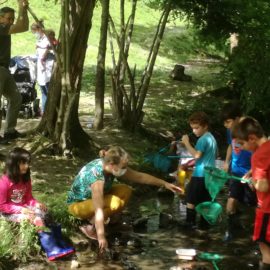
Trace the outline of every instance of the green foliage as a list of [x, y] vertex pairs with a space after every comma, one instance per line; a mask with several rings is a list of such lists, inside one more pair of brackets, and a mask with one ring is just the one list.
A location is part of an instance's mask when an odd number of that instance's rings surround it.
[[[45, 28], [49, 29], [50, 28], [56, 32], [56, 36], [59, 31], [60, 21], [61, 20], [60, 11], [61, 8], [60, 3], [55, 3], [55, 1], [37, 0], [30, 0], [29, 3], [30, 7], [38, 18], [44, 21]], [[36, 40], [33, 34], [32, 34], [30, 30], [20, 34], [12, 35], [12, 55], [30, 55], [35, 54], [35, 44]], [[17, 16], [17, 12], [18, 8], [17, 0], [9, 0], [5, 5], [12, 7], [16, 10], [15, 16]], [[34, 20], [30, 14], [29, 15], [30, 26], [34, 21]]]
[[25, 220], [18, 225], [18, 230], [16, 239], [15, 244], [18, 248], [18, 250], [15, 249], [15, 259], [20, 259], [20, 261], [26, 262], [29, 257], [29, 256], [38, 254], [41, 250], [38, 238], [37, 229], [36, 227]]
[[[236, 91], [241, 92], [242, 100], [245, 104], [247, 113], [255, 113], [255, 117], [262, 119], [269, 119], [270, 111], [268, 102], [264, 102], [269, 99], [269, 68], [270, 56], [269, 52], [270, 38], [270, 19], [269, 15], [270, 9], [270, 4], [268, 0], [260, 0], [256, 1], [250, 0], [245, 1], [237, 0], [227, 0], [223, 1], [209, 0], [193, 0], [177, 1], [173, 0], [174, 6], [175, 16], [184, 14], [191, 23], [199, 30], [200, 38], [209, 42], [214, 43], [220, 48], [224, 47], [219, 44], [225, 44], [227, 38], [233, 33], [239, 34], [239, 40], [238, 49], [234, 51], [233, 55], [230, 57], [229, 68], [231, 79], [234, 83]], [[163, 2], [159, 0], [155, 2]]]
[[11, 252], [12, 252], [12, 248], [14, 241], [13, 231], [13, 227], [11, 223], [7, 221], [3, 218], [0, 218], [0, 233], [1, 237], [0, 246], [0, 259], [2, 256], [2, 258], [10, 256]]
[[[169, 20], [156, 62], [156, 67], [169, 68], [173, 68], [174, 62], [183, 62], [191, 58], [195, 58], [199, 51], [208, 52], [212, 54], [222, 54], [212, 44], [210, 45], [196, 38], [197, 34], [192, 24], [186, 24], [184, 15], [180, 18], [171, 16]], [[163, 5], [163, 1], [153, 9], [153, 5], [148, 5], [150, 1], [146, 0], [144, 1], [138, 1], [136, 18], [135, 19], [134, 34], [132, 40], [132, 47], [129, 54], [129, 62], [132, 69], [136, 64], [137, 75], [142, 74], [145, 64], [145, 60], [152, 41], [161, 12], [160, 9]], [[88, 44], [86, 55], [82, 86], [82, 92], [93, 92], [95, 84], [95, 70], [98, 48], [101, 12], [101, 6], [98, 4], [95, 9]], [[60, 2], [40, 0], [31, 0], [30, 5], [37, 17], [43, 19], [46, 28], [53, 28], [58, 34], [61, 18], [61, 7]], [[24, 33], [13, 35], [12, 40], [12, 55], [30, 55], [35, 54], [35, 36], [29, 31]], [[110, 13], [117, 26], [119, 31], [120, 20], [119, 9], [119, 1], [112, 1], [110, 8]], [[106, 65], [107, 69], [106, 76], [106, 88], [110, 90], [110, 75], [109, 70], [111, 63], [110, 47], [107, 43], [107, 48]], [[9, 0], [7, 4], [17, 10], [17, 0]], [[130, 2], [126, 0], [126, 17], [131, 7]], [[30, 21], [30, 25], [34, 22], [33, 18], [29, 15]], [[117, 47], [115, 42], [115, 49]]]
[[269, 82], [270, 74], [269, 68], [270, 58], [269, 45], [270, 47], [270, 35], [262, 39], [259, 39], [253, 36], [241, 36], [239, 47], [234, 52], [229, 68], [232, 73], [232, 78], [236, 83], [235, 87], [242, 91], [242, 100], [245, 105], [247, 114], [253, 114], [253, 115], [263, 121], [265, 118], [269, 120], [270, 113], [270, 109], [268, 101], [270, 98], [270, 86]]
[[0, 233], [1, 237], [0, 246], [0, 260], [4, 260], [8, 258], [13, 258], [14, 260], [18, 260], [22, 262], [26, 262], [30, 257], [39, 254], [41, 249], [39, 244], [38, 237], [35, 226], [26, 221], [24, 221], [18, 224], [16, 223], [10, 222], [1, 217], [0, 220]]
[[54, 221], [61, 224], [62, 226], [62, 228], [64, 228], [70, 232], [74, 226], [78, 224], [78, 220], [68, 213], [67, 207], [66, 203], [63, 207], [59, 207], [59, 205], [63, 205], [64, 202], [66, 202], [66, 192], [61, 194], [60, 194], [53, 200], [49, 200], [51, 201], [47, 203], [50, 213], [51, 214]]

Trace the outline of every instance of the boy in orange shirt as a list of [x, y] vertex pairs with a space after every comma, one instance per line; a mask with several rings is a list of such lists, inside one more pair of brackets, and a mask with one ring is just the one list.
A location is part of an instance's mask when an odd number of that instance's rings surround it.
[[262, 254], [262, 260], [259, 270], [270, 270], [270, 142], [265, 135], [263, 130], [258, 121], [251, 117], [246, 117], [241, 119], [239, 123], [233, 128], [233, 137], [235, 137], [245, 150], [249, 150], [254, 152], [251, 159], [252, 178], [252, 182], [256, 190], [258, 201], [258, 207], [256, 210], [256, 214], [254, 228], [253, 240], [259, 242], [260, 250]]

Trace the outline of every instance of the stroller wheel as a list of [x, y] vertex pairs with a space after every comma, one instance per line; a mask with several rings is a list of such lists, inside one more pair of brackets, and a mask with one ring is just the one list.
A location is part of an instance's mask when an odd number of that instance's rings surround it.
[[35, 117], [39, 117], [41, 114], [39, 106], [40, 101], [41, 100], [38, 99], [34, 100], [33, 105], [34, 118]]
[[2, 119], [5, 119], [6, 117], [6, 110], [3, 106], [1, 109], [2, 117]]

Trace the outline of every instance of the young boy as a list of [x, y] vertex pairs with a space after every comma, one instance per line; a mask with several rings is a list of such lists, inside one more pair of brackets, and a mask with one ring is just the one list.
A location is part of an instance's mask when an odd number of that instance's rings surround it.
[[[194, 134], [199, 138], [194, 148], [190, 143], [188, 135], [182, 135], [182, 141], [186, 148], [196, 160], [195, 164], [195, 168], [193, 172], [192, 177], [188, 185], [186, 193], [187, 209], [186, 218], [186, 222], [185, 227], [189, 228], [194, 229], [196, 225], [196, 217], [195, 206], [199, 203], [212, 200], [205, 186], [204, 175], [204, 166], [214, 166], [217, 153], [217, 144], [215, 139], [212, 134], [208, 131], [209, 125], [209, 121], [207, 115], [203, 112], [194, 112], [189, 118], [189, 123], [191, 127]], [[201, 224], [203, 228], [207, 224], [205, 220], [201, 216]]]
[[[225, 128], [227, 128], [227, 136], [228, 146], [224, 166], [224, 170], [227, 171], [238, 177], [248, 178], [250, 176], [251, 162], [251, 152], [241, 149], [240, 145], [236, 141], [231, 134], [232, 127], [237, 123], [242, 115], [240, 104], [234, 102], [226, 104], [223, 108], [222, 113], [222, 117]], [[225, 234], [224, 241], [230, 241], [235, 233], [236, 230], [241, 228], [239, 217], [237, 213], [237, 207], [239, 202], [244, 202], [252, 206], [256, 206], [257, 202], [256, 195], [255, 191], [250, 188], [248, 184], [245, 184], [234, 180], [230, 180], [229, 185], [229, 194], [226, 207], [226, 211], [228, 216], [228, 225], [227, 230]]]
[[258, 202], [258, 207], [256, 210], [256, 215], [254, 229], [253, 240], [258, 241], [262, 255], [262, 262], [259, 269], [262, 270], [270, 270], [270, 141], [265, 137], [264, 132], [258, 121], [250, 117], [246, 117], [241, 119], [237, 125], [233, 129], [232, 134], [244, 149], [254, 152], [251, 159], [252, 177], [252, 182], [256, 191]]

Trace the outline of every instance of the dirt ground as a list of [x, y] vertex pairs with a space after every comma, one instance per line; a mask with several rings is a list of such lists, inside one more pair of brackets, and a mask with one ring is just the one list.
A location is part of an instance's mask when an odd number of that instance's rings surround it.
[[[205, 232], [198, 231], [188, 232], [179, 228], [178, 224], [184, 218], [185, 206], [179, 203], [179, 197], [164, 193], [155, 189], [140, 187], [135, 193], [128, 207], [124, 212], [122, 222], [117, 226], [108, 228], [108, 235], [111, 245], [111, 251], [103, 256], [98, 256], [96, 244], [88, 241], [79, 233], [73, 236], [72, 240], [76, 248], [80, 269], [105, 270], [137, 269], [150, 270], [154, 269], [161, 270], [165, 269], [178, 270], [191, 269], [218, 270], [209, 262], [202, 261], [190, 262], [184, 262], [177, 259], [176, 248], [194, 248], [199, 251], [219, 253], [225, 257], [217, 263], [220, 270], [256, 269], [256, 264], [260, 258], [255, 246], [251, 241], [253, 210], [244, 208], [241, 218], [245, 226], [245, 230], [239, 233], [239, 237], [232, 244], [226, 245], [222, 241], [226, 223], [226, 215], [218, 225]], [[0, 153], [4, 155], [16, 145], [30, 149], [34, 149], [33, 154], [34, 158], [31, 166], [33, 185], [33, 194], [39, 196], [54, 196], [61, 193], [70, 186], [76, 173], [87, 161], [75, 158], [71, 159], [35, 153], [45, 142], [41, 138], [39, 142], [34, 142], [32, 137], [27, 137], [15, 141], [7, 146], [0, 145]], [[97, 147], [101, 148], [105, 145], [112, 144], [118, 144], [125, 148], [134, 158], [131, 162], [131, 166], [136, 166], [139, 170], [144, 155], [150, 147], [155, 147], [155, 142], [144, 135], [132, 133], [118, 129], [113, 122], [108, 109], [108, 99], [106, 103], [105, 128], [101, 131], [96, 131], [92, 128], [94, 103], [93, 94], [87, 94], [81, 96], [80, 111], [80, 120], [84, 129], [91, 137]], [[169, 121], [155, 119], [153, 112], [162, 99], [166, 106], [170, 106], [172, 100], [176, 98], [173, 89], [180, 88], [182, 92], [189, 92], [191, 88], [195, 95], [197, 91], [203, 87], [210, 87], [208, 81], [199, 75], [201, 67], [192, 72], [188, 66], [186, 70], [196, 77], [190, 85], [174, 82], [170, 89], [162, 89], [157, 96], [153, 87], [150, 91], [152, 99], [145, 102], [149, 113], [146, 117], [147, 124], [155, 128], [155, 133], [163, 132], [170, 129]], [[48, 263], [45, 259], [38, 258], [30, 263], [18, 266], [17, 270], [31, 270], [54, 269], [65, 270], [71, 268], [72, 258], [52, 263]], [[26, 132], [38, 124], [39, 119], [19, 119], [18, 126], [19, 131]], [[166, 226], [160, 226], [160, 215], [162, 211], [174, 218], [168, 221]], [[222, 201], [224, 206], [226, 194], [224, 192]], [[211, 76], [218, 76], [214, 69]], [[44, 187], [48, 182], [48, 187], [44, 194]], [[139, 227], [133, 225], [139, 222]]]
[[[251, 240], [253, 210], [244, 208], [243, 212], [242, 221], [245, 225], [245, 231], [239, 233], [239, 237], [232, 243], [228, 245], [224, 244], [223, 239], [226, 223], [226, 216], [223, 214], [223, 219], [218, 225], [213, 227], [208, 231], [183, 231], [178, 225], [184, 217], [185, 213], [184, 205], [180, 204], [179, 197], [152, 189], [143, 188], [134, 194], [128, 208], [124, 212], [122, 221], [115, 227], [108, 228], [108, 238], [111, 244], [110, 252], [101, 256], [97, 253], [97, 244], [87, 240], [79, 233], [71, 238], [77, 250], [77, 258], [73, 261], [69, 258], [55, 262], [47, 262], [45, 258], [41, 261], [38, 259], [21, 266], [16, 270], [30, 270], [57, 269], [62, 270], [71, 269], [72, 263], [79, 262], [81, 270], [92, 269], [118, 270], [125, 269], [141, 269], [145, 270], [160, 269], [180, 270], [187, 269], [202, 269], [207, 270], [214, 269], [227, 270], [256, 269], [256, 265], [259, 259], [259, 254]], [[46, 183], [51, 183], [46, 191], [48, 197], [63, 191], [63, 187], [69, 186], [78, 170], [86, 162], [79, 159], [70, 160], [55, 156], [35, 155], [32, 165], [33, 190], [34, 194], [41, 194]], [[88, 116], [81, 116], [82, 125], [99, 147], [111, 143], [120, 144], [132, 151], [137, 155], [146, 152], [148, 141], [138, 135], [133, 136], [129, 133], [121, 131], [111, 125], [99, 132], [93, 130], [89, 124], [92, 119]], [[177, 259], [176, 248], [194, 248], [199, 251], [217, 253], [225, 257], [217, 262], [218, 268], [214, 268], [210, 262], [200, 261], [190, 262]], [[24, 138], [15, 141], [7, 146], [0, 146], [0, 150], [3, 155], [16, 145], [27, 148], [32, 146], [31, 138]], [[19, 119], [18, 130], [23, 132], [29, 130], [39, 123], [39, 119]], [[160, 215], [161, 211], [173, 217], [165, 226], [160, 226]], [[137, 228], [133, 224], [142, 219], [142, 226]], [[221, 199], [224, 206], [226, 192]], [[105, 120], [110, 121], [108, 115]], [[133, 144], [136, 137], [137, 144]]]

